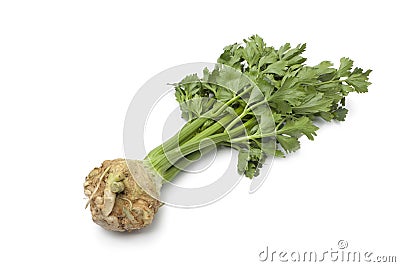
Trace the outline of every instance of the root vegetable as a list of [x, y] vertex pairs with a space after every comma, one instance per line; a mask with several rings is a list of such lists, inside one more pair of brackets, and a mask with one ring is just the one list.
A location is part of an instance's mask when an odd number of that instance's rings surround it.
[[86, 178], [85, 186], [85, 193], [90, 199], [90, 208], [92, 215], [93, 221], [106, 229], [116, 231], [129, 231], [142, 228], [150, 224], [153, 220], [154, 216], [161, 204], [159, 201], [148, 194], [137, 184], [136, 179], [146, 180], [147, 190], [154, 195], [159, 194], [161, 184], [161, 180], [156, 178], [147, 168], [142, 161], [134, 160], [117, 159], [113, 160], [107, 160], [102, 163], [101, 167], [93, 169]]
[[[335, 120], [342, 121], [346, 118], [345, 97], [351, 92], [363, 93], [368, 91], [370, 70], [364, 71], [360, 68], [353, 68], [353, 61], [343, 57], [337, 70], [328, 60], [314, 66], [305, 65], [306, 58], [301, 56], [306, 47], [304, 43], [292, 49], [288, 43], [277, 49], [268, 46], [256, 35], [244, 40], [245, 44], [235, 44], [225, 47], [214, 70], [205, 69], [201, 78], [194, 74], [186, 77], [179, 83], [175, 84], [176, 98], [180, 105], [183, 118], [188, 121], [177, 134], [150, 152], [144, 160], [127, 160], [123, 159], [107, 160], [89, 173], [84, 184], [84, 193], [88, 197], [93, 221], [106, 229], [116, 231], [129, 231], [142, 228], [150, 224], [162, 203], [158, 199], [163, 181], [171, 181], [179, 172], [180, 168], [189, 163], [184, 159], [196, 159], [199, 155], [199, 149], [208, 148], [213, 144], [220, 146], [229, 146], [239, 151], [238, 172], [250, 178], [257, 176], [266, 158], [274, 156], [282, 157], [301, 148], [299, 138], [304, 135], [312, 141], [318, 129], [313, 122], [317, 117], [327, 121]], [[276, 142], [278, 147], [270, 146]]]

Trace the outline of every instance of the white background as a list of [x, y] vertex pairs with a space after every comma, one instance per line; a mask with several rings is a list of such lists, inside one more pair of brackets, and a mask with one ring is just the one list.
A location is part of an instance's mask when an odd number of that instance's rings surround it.
[[[399, 42], [397, 36], [400, 23], [396, 1], [197, 1], [23, 1], [0, 2], [0, 133], [1, 191], [0, 236], [1, 266], [187, 266], [261, 266], [271, 264], [258, 261], [258, 255], [267, 245], [274, 250], [321, 251], [335, 249], [338, 239], [349, 241], [349, 249], [374, 252], [378, 255], [396, 255], [400, 262], [399, 174], [398, 107], [400, 96], [398, 82]], [[286, 42], [309, 44], [306, 54], [311, 65], [325, 59], [337, 63], [341, 56], [351, 57], [357, 66], [374, 69], [371, 75], [372, 85], [368, 94], [349, 96], [348, 101], [350, 112], [345, 123], [324, 124], [314, 143], [303, 139], [301, 150], [285, 159], [275, 161], [268, 179], [259, 191], [252, 195], [248, 194], [249, 180], [243, 180], [233, 192], [215, 204], [197, 209], [161, 208], [152, 226], [139, 232], [128, 234], [110, 233], [94, 224], [85, 205], [82, 184], [87, 173], [104, 160], [123, 156], [122, 136], [125, 113], [136, 90], [151, 77], [164, 69], [180, 64], [199, 61], [214, 62], [225, 45], [240, 41], [253, 34], [260, 34], [269, 45], [278, 46]]]

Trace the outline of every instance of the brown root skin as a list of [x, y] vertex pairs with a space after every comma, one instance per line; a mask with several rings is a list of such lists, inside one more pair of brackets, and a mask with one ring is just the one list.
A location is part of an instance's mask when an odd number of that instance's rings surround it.
[[[159, 197], [160, 183], [145, 166], [142, 161], [134, 160], [128, 160], [128, 165], [126, 159], [116, 159], [114, 160], [107, 160], [102, 163], [101, 167], [93, 169], [86, 178], [84, 185], [84, 190], [85, 194], [89, 199], [90, 208], [93, 221], [97, 224], [108, 230], [124, 232], [143, 228], [150, 224], [162, 203], [152, 196]], [[140, 185], [145, 186], [147, 192], [151, 192], [152, 197], [141, 188], [136, 181], [140, 181]]]

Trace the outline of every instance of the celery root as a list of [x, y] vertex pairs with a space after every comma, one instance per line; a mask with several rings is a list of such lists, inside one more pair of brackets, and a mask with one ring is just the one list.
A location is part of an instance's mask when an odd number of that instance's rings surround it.
[[185, 77], [181, 82], [174, 84], [176, 99], [180, 105], [182, 117], [188, 121], [177, 134], [153, 150], [142, 160], [127, 160], [123, 159], [107, 160], [99, 167], [92, 170], [86, 178], [84, 185], [84, 193], [88, 197], [93, 221], [106, 229], [116, 231], [130, 231], [143, 228], [152, 222], [156, 213], [162, 204], [159, 197], [162, 183], [173, 179], [190, 161], [199, 158], [200, 152], [207, 152], [213, 146], [228, 146], [239, 151], [237, 168], [239, 173], [251, 178], [257, 176], [267, 157], [281, 157], [300, 149], [300, 136], [306, 136], [309, 140], [313, 140], [319, 128], [315, 124], [315, 120], [344, 121], [348, 111], [345, 107], [345, 98], [351, 92], [364, 93], [368, 91], [370, 70], [353, 67], [353, 61], [345, 57], [341, 58], [339, 67], [335, 69], [330, 61], [324, 61], [314, 66], [306, 66], [306, 59], [302, 55], [306, 48], [305, 43], [292, 48], [288, 43], [277, 49], [268, 45], [256, 35], [244, 40], [244, 44], [235, 44], [225, 47], [214, 70], [203, 69], [203, 77], [192, 74]]

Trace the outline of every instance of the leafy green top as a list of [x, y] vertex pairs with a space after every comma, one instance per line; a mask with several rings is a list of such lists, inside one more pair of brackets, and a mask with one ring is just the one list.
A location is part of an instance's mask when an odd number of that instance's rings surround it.
[[[220, 110], [223, 103], [236, 111], [247, 132], [244, 136], [238, 136], [223, 143], [239, 150], [238, 171], [251, 178], [258, 174], [259, 169], [267, 156], [273, 154], [281, 157], [300, 148], [299, 138], [304, 135], [312, 141], [318, 128], [312, 122], [317, 118], [321, 118], [327, 121], [335, 120], [344, 121], [348, 111], [345, 107], [345, 97], [351, 92], [363, 93], [368, 91], [370, 70], [364, 71], [360, 68], [353, 68], [353, 61], [346, 57], [340, 58], [340, 66], [336, 69], [330, 61], [324, 61], [315, 66], [305, 66], [306, 59], [302, 55], [306, 48], [306, 44], [301, 44], [293, 48], [287, 43], [277, 49], [267, 45], [257, 34], [244, 41], [244, 44], [233, 44], [225, 47], [223, 52], [218, 60], [218, 64], [212, 72], [205, 68], [202, 79], [195, 74], [188, 76], [175, 85], [177, 100], [180, 104], [183, 118], [190, 120], [197, 118], [207, 113], [213, 115], [216, 120], [222, 117], [225, 113], [211, 111]], [[239, 127], [240, 121], [234, 120], [227, 125], [224, 132]], [[266, 122], [269, 117], [274, 119], [272, 136], [270, 123]], [[262, 94], [254, 94], [255, 90], [252, 90], [254, 84], [258, 87]], [[200, 130], [200, 132], [213, 123], [208, 121]], [[271, 138], [275, 138], [280, 147], [275, 148], [275, 142], [271, 142]]]

